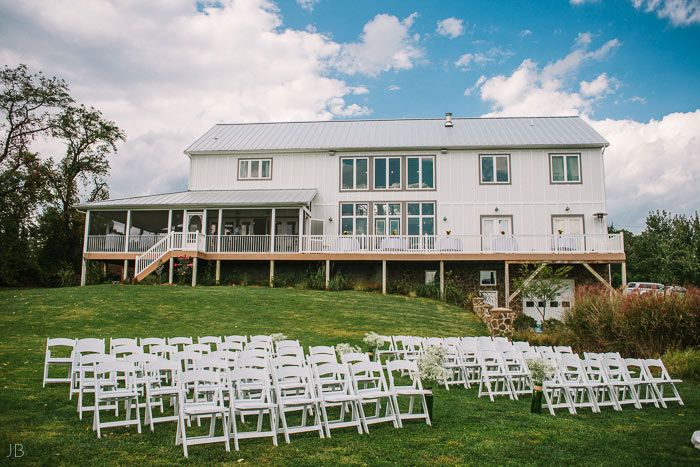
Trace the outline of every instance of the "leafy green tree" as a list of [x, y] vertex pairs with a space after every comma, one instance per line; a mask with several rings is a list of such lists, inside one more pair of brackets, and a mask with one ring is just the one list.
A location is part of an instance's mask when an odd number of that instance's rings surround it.
[[563, 266], [553, 267], [548, 264], [525, 263], [520, 266], [518, 273], [514, 281], [514, 286], [516, 290], [520, 290], [522, 297], [526, 300], [534, 302], [536, 308], [542, 319], [542, 324], [544, 329], [546, 317], [547, 304], [552, 301], [558, 300], [562, 292], [566, 289], [567, 285], [564, 280], [572, 269], [572, 266]]

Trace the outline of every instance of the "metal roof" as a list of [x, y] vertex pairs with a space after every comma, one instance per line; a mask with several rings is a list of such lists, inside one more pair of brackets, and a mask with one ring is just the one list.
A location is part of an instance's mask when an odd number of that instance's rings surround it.
[[362, 120], [240, 124], [217, 124], [184, 151], [188, 154], [217, 152], [254, 151], [352, 150], [364, 149], [477, 148], [579, 147], [602, 147], [610, 144], [580, 117], [519, 117], [515, 118], [452, 118], [453, 127], [444, 127], [445, 119]]
[[188, 191], [99, 201], [79, 204], [76, 209], [106, 209], [127, 208], [180, 207], [184, 208], [191, 207], [253, 207], [272, 206], [276, 207], [285, 206], [296, 207], [308, 205], [316, 195], [317, 191], [313, 189], [297, 189], [293, 190], [214, 190]]

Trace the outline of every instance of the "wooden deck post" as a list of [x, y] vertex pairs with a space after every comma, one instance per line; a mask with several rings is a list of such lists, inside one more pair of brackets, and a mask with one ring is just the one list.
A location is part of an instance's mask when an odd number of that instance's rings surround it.
[[198, 260], [197, 256], [193, 258], [192, 280], [192, 287], [195, 287], [197, 284], [198, 261]]
[[169, 284], [173, 284], [174, 276], [174, 258], [171, 257], [169, 260], [169, 269], [168, 282]]
[[81, 272], [81, 277], [80, 286], [85, 286], [86, 284], [86, 261], [84, 257], [84, 255], [82, 259]]
[[123, 271], [123, 281], [126, 281], [128, 277], [128, 259], [126, 259], [124, 260]]
[[626, 262], [622, 262], [621, 265], [621, 272], [622, 286], [623, 288], [627, 286], [627, 277], [626, 266]]
[[274, 287], [274, 272], [275, 262], [274, 260], [270, 260], [270, 268], [269, 281], [269, 285], [270, 287]]
[[330, 275], [330, 260], [326, 260], [325, 267], [325, 288], [327, 291], [329, 287]]
[[220, 281], [220, 274], [221, 266], [221, 262], [220, 260], [216, 260], [216, 270], [215, 281], [216, 285], [219, 285]]
[[444, 269], [444, 261], [441, 260], [439, 266], [439, 277], [440, 281], [439, 285], [440, 289], [440, 299], [443, 300], [445, 299], [445, 290]]
[[[125, 229], [125, 240], [124, 251], [127, 252], [129, 251], [130, 234], [131, 224], [131, 210], [127, 210], [127, 217]], [[126, 279], [126, 275], [125, 274], [124, 279]]]
[[504, 279], [505, 293], [504, 292], [505, 300], [505, 308], [510, 308], [510, 284], [509, 265], [508, 261], [505, 261], [504, 275]]
[[81, 275], [81, 280], [80, 285], [85, 287], [86, 283], [86, 267], [87, 269], [86, 261], [84, 257], [85, 252], [87, 252], [88, 246], [88, 241], [90, 218], [90, 213], [89, 209], [86, 213], [84, 232], [83, 256], [82, 260]]
[[387, 294], [387, 283], [386, 285], [387, 279], [387, 262], [386, 260], [382, 260], [382, 294], [385, 295]]

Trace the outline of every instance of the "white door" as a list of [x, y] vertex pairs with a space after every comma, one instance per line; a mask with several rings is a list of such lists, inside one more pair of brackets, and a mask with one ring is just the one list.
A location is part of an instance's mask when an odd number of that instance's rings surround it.
[[577, 251], [584, 250], [584, 241], [583, 218], [575, 216], [571, 217], [565, 216], [554, 216], [552, 224], [553, 226], [553, 234], [555, 237], [555, 247], [560, 250], [567, 251]]
[[202, 233], [203, 219], [203, 212], [188, 212], [187, 219], [187, 229], [184, 242], [183, 248], [187, 250], [197, 250], [197, 233]]
[[512, 235], [512, 225], [510, 217], [500, 216], [491, 216], [487, 217], [482, 217], [481, 223], [482, 239], [482, 251], [503, 251], [514, 250]]
[[498, 292], [490, 290], [482, 290], [478, 293], [484, 298], [484, 304], [490, 305], [495, 308], [499, 307], [498, 306]]

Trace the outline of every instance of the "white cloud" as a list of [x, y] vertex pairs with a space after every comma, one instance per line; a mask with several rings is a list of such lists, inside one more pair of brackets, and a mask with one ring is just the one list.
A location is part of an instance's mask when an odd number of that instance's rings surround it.
[[459, 67], [460, 68], [468, 68], [472, 62], [474, 58], [474, 54], [468, 53], [463, 55], [456, 61], [455, 62], [455, 66]]
[[465, 32], [465, 27], [462, 19], [459, 19], [452, 17], [437, 21], [437, 27], [436, 32], [440, 35], [445, 36], [449, 36], [450, 39], [454, 39], [464, 34]]
[[297, 2], [301, 7], [302, 8], [307, 10], [311, 12], [314, 8], [317, 3], [321, 0], [296, 0]]
[[639, 10], [643, 9], [647, 13], [655, 12], [659, 18], [667, 19], [675, 26], [687, 26], [695, 24], [700, 24], [700, 0], [632, 0], [634, 7]]
[[601, 1], [599, 0], [569, 0], [570, 2], [570, 4], [578, 6], [586, 3], [598, 3]]
[[468, 69], [472, 63], [483, 65], [487, 63], [494, 62], [503, 63], [508, 58], [514, 54], [514, 52], [498, 47], [493, 47], [486, 52], [468, 53], [463, 55], [455, 62], [455, 66], [464, 70]]
[[581, 95], [588, 97], [602, 97], [608, 94], [614, 93], [618, 86], [618, 83], [616, 79], [608, 77], [607, 73], [603, 73], [591, 81], [581, 81], [580, 86]]
[[592, 33], [588, 32], [584, 32], [586, 33], [578, 33], [577, 37], [575, 41], [575, 46], [581, 47], [585, 47], [589, 45], [592, 41]]
[[532, 34], [533, 33], [532, 31], [528, 29], [524, 29], [519, 34], [521, 37], [525, 37]]
[[417, 16], [417, 12], [400, 21], [396, 16], [379, 14], [364, 26], [360, 41], [343, 45], [339, 56], [333, 64], [340, 70], [348, 74], [360, 73], [369, 76], [375, 76], [383, 71], [411, 69], [415, 62], [423, 58], [424, 51], [417, 46], [418, 36], [410, 34], [410, 29]]
[[645, 104], [647, 103], [647, 99], [639, 96], [634, 96], [627, 100], [627, 101], [636, 103]]
[[478, 79], [473, 86], [465, 90], [464, 95], [469, 96], [475, 91], [480, 88], [480, 86], [488, 79], [483, 75], [478, 78]]
[[392, 83], [392, 85], [388, 86], [387, 90], [390, 91], [397, 91], [401, 89], [401, 87], [397, 85], [393, 85]]
[[[276, 5], [268, 0], [223, 0], [198, 11], [195, 2], [163, 0], [56, 0], [37, 7], [32, 3], [0, 0], [0, 61], [10, 66], [25, 62], [34, 70], [64, 78], [71, 85], [71, 93], [78, 101], [98, 108], [126, 132], [127, 140], [111, 160], [110, 188], [113, 197], [119, 197], [179, 190], [187, 188], [188, 160], [181, 152], [215, 123], [231, 122], [308, 120], [369, 115], [372, 109], [351, 102], [352, 97], [369, 93], [367, 86], [348, 86], [343, 80], [329, 77], [340, 56], [347, 58], [348, 50], [321, 33], [285, 28]], [[355, 49], [351, 64], [357, 72], [375, 74], [383, 70], [409, 68], [420, 53], [408, 33], [415, 14], [401, 22], [392, 17], [379, 15], [365, 27], [364, 41]], [[391, 24], [397, 32], [383, 43]], [[370, 50], [376, 46], [383, 51], [379, 54]]]

